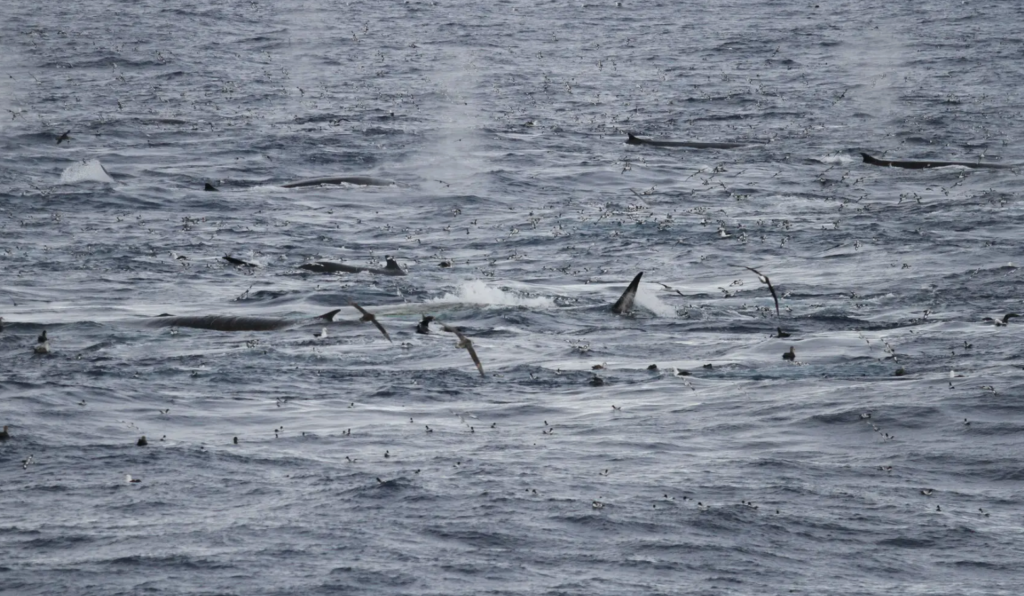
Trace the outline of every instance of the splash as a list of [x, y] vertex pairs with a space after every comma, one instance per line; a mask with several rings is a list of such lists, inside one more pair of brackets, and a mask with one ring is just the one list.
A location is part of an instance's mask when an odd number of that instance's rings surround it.
[[660, 300], [654, 293], [642, 290], [645, 284], [641, 284], [638, 290], [634, 301], [636, 305], [652, 312], [659, 317], [676, 317], [676, 310], [671, 306]]
[[491, 287], [480, 281], [474, 280], [462, 283], [457, 289], [455, 293], [447, 293], [441, 297], [430, 299], [428, 303], [443, 303], [476, 304], [490, 306], [506, 306], [536, 308], [553, 308], [555, 304], [553, 298], [528, 296], [502, 288]]
[[89, 181], [114, 184], [115, 180], [108, 173], [98, 159], [93, 159], [84, 161], [77, 162], [64, 170], [61, 175], [60, 184], [72, 184], [85, 181]]

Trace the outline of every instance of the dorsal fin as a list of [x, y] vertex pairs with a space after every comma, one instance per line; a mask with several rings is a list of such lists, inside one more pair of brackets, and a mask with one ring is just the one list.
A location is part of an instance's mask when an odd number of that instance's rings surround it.
[[218, 191], [218, 189], [208, 182], [205, 185], [204, 190], [207, 191]]
[[618, 300], [612, 307], [612, 312], [618, 314], [622, 314], [632, 310], [635, 298], [643, 272], [639, 272], [634, 278], [627, 288]]
[[342, 309], [335, 309], [317, 317], [317, 318], [326, 320], [330, 322], [333, 321], [333, 317]]
[[628, 144], [640, 144], [643, 142], [631, 133], [627, 132], [628, 138], [626, 142]]
[[395, 259], [389, 256], [386, 256], [386, 265], [385, 269], [394, 270], [401, 270], [401, 268]]

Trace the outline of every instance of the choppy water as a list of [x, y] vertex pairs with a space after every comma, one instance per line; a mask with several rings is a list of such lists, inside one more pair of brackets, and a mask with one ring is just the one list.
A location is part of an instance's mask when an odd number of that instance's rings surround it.
[[[1021, 321], [995, 328], [982, 317], [1022, 311], [1021, 170], [895, 170], [861, 164], [859, 151], [892, 158], [1023, 163], [1024, 8], [1014, 2], [737, 2], [328, 2], [11, 2], [0, 7], [0, 302], [0, 420], [13, 438], [0, 444], [0, 592], [15, 594], [747, 594], [820, 593], [1015, 594], [1024, 579]], [[148, 328], [141, 321], [157, 314], [309, 317], [342, 307], [324, 339], [316, 322], [273, 333]], [[395, 254], [409, 276], [315, 275], [297, 268], [312, 259], [379, 267]], [[627, 131], [665, 139], [759, 142], [734, 151], [640, 148], [624, 144]], [[329, 175], [368, 175], [396, 180], [395, 187], [280, 188], [288, 180]], [[473, 340], [487, 373], [482, 379], [450, 333], [414, 334], [423, 313], [460, 328]], [[637, 272], [645, 272], [635, 314], [619, 318], [607, 309]], [[358, 319], [350, 299], [376, 312], [395, 343]], [[739, 264], [767, 273], [780, 294], [781, 322], [767, 287]], [[45, 328], [53, 353], [40, 357], [31, 349]], [[257, 263], [256, 269], [232, 267], [223, 254]], [[797, 363], [780, 357], [792, 345]]]

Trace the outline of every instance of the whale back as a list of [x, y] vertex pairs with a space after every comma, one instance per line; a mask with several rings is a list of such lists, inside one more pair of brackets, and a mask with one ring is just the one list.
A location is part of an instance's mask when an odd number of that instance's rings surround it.
[[353, 273], [357, 273], [368, 270], [362, 267], [348, 265], [326, 261], [302, 264], [298, 268], [319, 273], [334, 273], [338, 272]]
[[[215, 315], [187, 316], [161, 315], [145, 321], [147, 326], [156, 328], [175, 327], [181, 327], [203, 329], [228, 332], [245, 331], [272, 331], [285, 329], [307, 323], [310, 319], [290, 319], [274, 317]], [[315, 318], [331, 322], [340, 309], [334, 309]]]
[[216, 315], [205, 315], [201, 316], [162, 316], [147, 321], [147, 327], [180, 327], [204, 329], [229, 332], [242, 331], [270, 331], [283, 329], [294, 325], [295, 321], [280, 318]]
[[337, 177], [325, 177], [305, 179], [287, 183], [280, 185], [284, 188], [292, 188], [310, 186], [317, 186], [325, 184], [340, 184], [344, 183], [362, 186], [390, 186], [395, 183], [391, 180], [362, 176], [339, 176]]
[[974, 162], [942, 161], [887, 160], [879, 159], [861, 151], [864, 163], [885, 167], [894, 167], [908, 169], [926, 169], [953, 166], [957, 166], [975, 169], [1008, 169], [1020, 166], [1009, 164], [1005, 164]]

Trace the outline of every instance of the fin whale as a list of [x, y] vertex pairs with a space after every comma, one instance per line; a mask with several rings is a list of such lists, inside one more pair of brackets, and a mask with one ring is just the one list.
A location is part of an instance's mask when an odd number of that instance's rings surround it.
[[363, 176], [339, 176], [335, 177], [324, 177], [305, 179], [287, 183], [280, 185], [284, 188], [293, 188], [311, 186], [317, 186], [325, 184], [340, 184], [344, 183], [363, 186], [391, 186], [395, 184], [394, 181], [389, 180]]
[[386, 256], [386, 267], [382, 269], [378, 268], [371, 268], [348, 265], [326, 261], [321, 261], [299, 265], [299, 268], [313, 272], [326, 274], [343, 272], [344, 273], [356, 273], [367, 272], [374, 274], [392, 276], [405, 276], [406, 274], [392, 257]]
[[632, 281], [624, 292], [611, 308], [612, 312], [618, 314], [622, 314], [627, 313], [632, 310], [635, 298], [643, 272], [639, 272]]
[[724, 142], [709, 142], [687, 141], [669, 141], [646, 139], [637, 137], [628, 132], [627, 144], [636, 145], [646, 145], [660, 147], [680, 147], [700, 149], [731, 149], [745, 147], [752, 143]]
[[228, 332], [241, 331], [271, 331], [284, 329], [310, 323], [324, 321], [330, 322], [341, 309], [336, 309], [311, 319], [295, 319], [271, 317], [262, 317], [219, 315], [189, 316], [162, 315], [146, 320], [145, 326], [154, 328], [175, 327], [184, 327]]
[[977, 169], [1008, 169], [1021, 166], [1010, 164], [1002, 164], [975, 162], [943, 161], [888, 160], [879, 159], [862, 152], [863, 161], [868, 164], [885, 167], [893, 167], [909, 169], [926, 169], [950, 166], [959, 166]]

